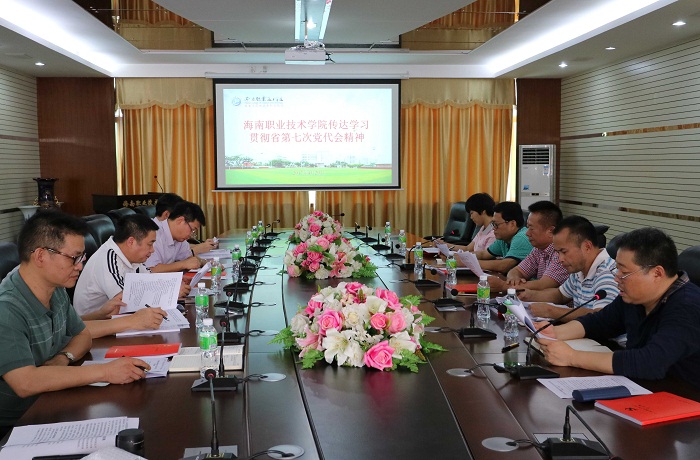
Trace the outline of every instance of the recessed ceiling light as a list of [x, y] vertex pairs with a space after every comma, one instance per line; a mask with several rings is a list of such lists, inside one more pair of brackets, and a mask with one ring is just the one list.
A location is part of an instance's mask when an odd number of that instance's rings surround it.
[[559, 64], [560, 69], [561, 68], [564, 68], [568, 66], [565, 62], [563, 62]]
[[680, 20], [675, 22], [672, 25], [679, 27], [685, 25], [687, 24], [684, 21]]
[[605, 50], [615, 50], [616, 48], [612, 46], [608, 46], [610, 47], [606, 47]]
[[38, 66], [44, 66], [45, 64], [41, 62], [36, 62], [35, 65]]

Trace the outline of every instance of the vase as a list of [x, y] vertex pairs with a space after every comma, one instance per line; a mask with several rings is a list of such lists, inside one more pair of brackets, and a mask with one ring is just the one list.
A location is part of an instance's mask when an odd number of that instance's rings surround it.
[[29, 205], [25, 206], [20, 206], [18, 207], [23, 214], [24, 218], [25, 222], [26, 221], [34, 215], [39, 207], [38, 205]]
[[34, 205], [44, 208], [52, 208], [59, 207], [58, 201], [54, 193], [55, 182], [59, 179], [56, 178], [34, 178], [33, 180], [37, 182], [38, 186], [38, 195], [34, 202]]

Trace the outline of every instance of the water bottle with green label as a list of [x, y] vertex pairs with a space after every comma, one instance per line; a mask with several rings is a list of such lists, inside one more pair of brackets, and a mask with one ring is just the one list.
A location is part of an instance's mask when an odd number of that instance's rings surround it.
[[213, 318], [204, 318], [202, 327], [199, 331], [198, 337], [201, 355], [200, 374], [203, 379], [207, 370], [212, 369], [218, 374], [219, 358], [218, 359], [217, 332], [213, 325]]
[[490, 309], [489, 305], [490, 297], [490, 287], [487, 275], [480, 275], [479, 282], [477, 285], [477, 318], [479, 321], [486, 322], [490, 320]]
[[399, 254], [403, 256], [406, 256], [407, 243], [407, 237], [405, 231], [406, 230], [401, 229], [399, 235]]
[[447, 274], [446, 283], [449, 285], [453, 285], [457, 284], [457, 264], [456, 260], [452, 254], [450, 254], [446, 261]]

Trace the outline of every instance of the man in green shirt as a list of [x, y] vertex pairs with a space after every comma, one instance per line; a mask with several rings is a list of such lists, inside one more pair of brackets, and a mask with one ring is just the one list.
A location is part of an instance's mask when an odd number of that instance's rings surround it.
[[491, 224], [494, 228], [495, 241], [485, 250], [475, 252], [482, 269], [498, 272], [505, 274], [521, 262], [532, 251], [533, 247], [526, 235], [527, 229], [524, 225], [524, 218], [522, 209], [518, 203], [512, 202], [500, 202], [494, 208], [494, 216]]
[[4, 279], [0, 286], [0, 406], [0, 435], [4, 435], [31, 405], [39, 394], [99, 382], [119, 384], [128, 383], [145, 377], [145, 369], [150, 368], [144, 361], [133, 358], [123, 358], [101, 365], [68, 367], [75, 361], [83, 357], [91, 347], [92, 337], [71, 305], [65, 288], [74, 286], [85, 259], [84, 235], [87, 229], [83, 220], [55, 211], [42, 211], [34, 215], [23, 227], [18, 238], [20, 265]]

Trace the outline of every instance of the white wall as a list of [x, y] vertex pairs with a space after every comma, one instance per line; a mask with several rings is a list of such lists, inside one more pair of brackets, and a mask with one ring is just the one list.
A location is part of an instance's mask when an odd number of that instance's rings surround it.
[[608, 239], [620, 233], [646, 226], [656, 226], [668, 232], [674, 239], [679, 249], [700, 244], [700, 39], [562, 80], [561, 146], [560, 153], [560, 204], [565, 214], [580, 214], [595, 222], [609, 225]]
[[0, 241], [15, 241], [23, 221], [22, 213], [16, 207], [31, 204], [37, 195], [37, 185], [31, 178], [40, 177], [40, 169], [36, 89], [36, 79], [0, 67]]

